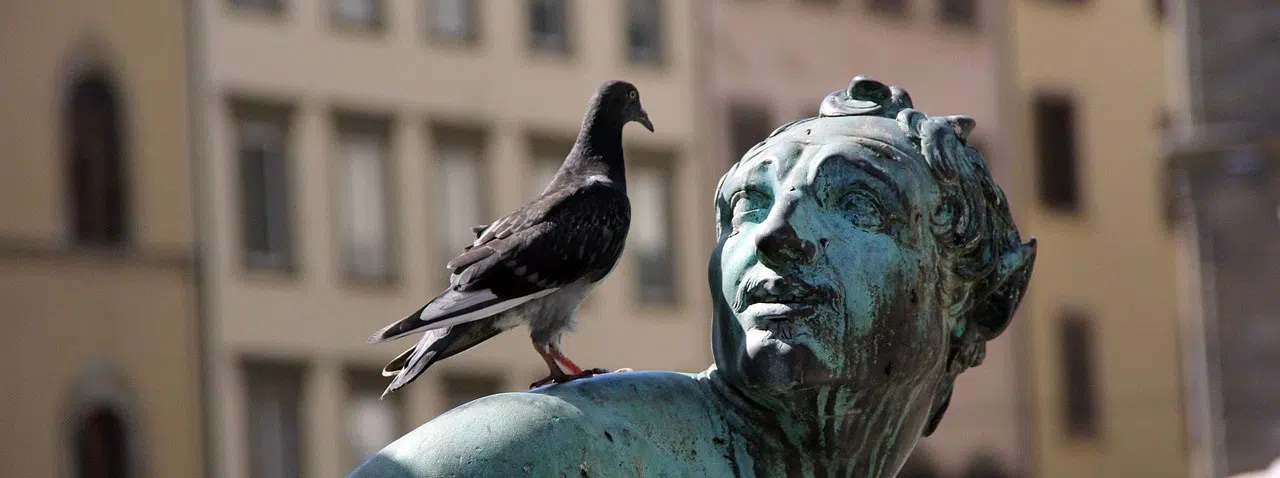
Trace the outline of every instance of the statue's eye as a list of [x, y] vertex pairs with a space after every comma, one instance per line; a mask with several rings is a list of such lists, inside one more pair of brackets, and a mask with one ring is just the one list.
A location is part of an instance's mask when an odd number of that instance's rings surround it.
[[851, 222], [860, 227], [871, 228], [879, 228], [884, 221], [882, 210], [875, 196], [868, 191], [859, 189], [841, 196], [836, 206]]
[[730, 198], [730, 202], [733, 213], [732, 223], [735, 230], [741, 225], [745, 223], [749, 223], [760, 222], [767, 213], [769, 206], [769, 198], [764, 194], [754, 190], [740, 190]]

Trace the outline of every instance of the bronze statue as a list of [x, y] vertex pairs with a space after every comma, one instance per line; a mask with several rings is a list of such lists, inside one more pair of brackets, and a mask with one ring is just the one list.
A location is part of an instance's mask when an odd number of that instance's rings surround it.
[[819, 116], [784, 125], [744, 155], [721, 179], [715, 198], [718, 240], [709, 264], [715, 364], [702, 373], [648, 372], [615, 373], [523, 393], [507, 393], [482, 398], [449, 411], [394, 442], [351, 475], [357, 477], [502, 476], [894, 476], [921, 437], [931, 434], [945, 413], [957, 374], [982, 362], [986, 343], [1005, 330], [1026, 288], [1035, 258], [1035, 239], [1022, 243], [1003, 196], [978, 153], [964, 142], [976, 123], [964, 116], [930, 117], [914, 109], [906, 91], [858, 76], [848, 88], [825, 97]]

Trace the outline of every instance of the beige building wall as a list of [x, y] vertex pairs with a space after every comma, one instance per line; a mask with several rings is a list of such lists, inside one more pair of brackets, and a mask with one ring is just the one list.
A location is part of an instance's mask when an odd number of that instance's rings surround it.
[[[5, 171], [0, 177], [0, 302], [5, 330], [0, 345], [0, 475], [19, 477], [91, 476], [75, 474], [79, 468], [97, 463], [77, 451], [78, 438], [96, 424], [106, 444], [119, 443], [129, 476], [201, 476], [203, 468], [199, 391], [198, 336], [193, 278], [183, 20], [182, 3], [163, 0], [129, 0], [113, 2], [50, 1], [0, 2], [0, 153]], [[69, 112], [76, 85], [94, 77], [105, 79], [119, 106], [122, 175], [119, 183], [125, 188], [123, 240], [112, 245], [88, 245], [72, 228], [78, 216], [67, 181], [74, 138], [90, 142], [95, 135], [67, 135]]]
[[[905, 1], [903, 13], [875, 11], [868, 2], [732, 1], [707, 2], [709, 81], [714, 106], [709, 110], [718, 140], [713, 160], [705, 161], [714, 182], [737, 157], [733, 136], [733, 103], [744, 103], [766, 108], [767, 128], [749, 137], [752, 145], [774, 128], [798, 118], [813, 116], [827, 93], [847, 87], [854, 76], [861, 75], [907, 89], [916, 107], [930, 115], [964, 114], [975, 118], [978, 125], [972, 137], [1013, 202], [1020, 202], [1009, 188], [1008, 164], [998, 100], [1000, 67], [999, 54], [1003, 31], [1002, 2], [978, 0], [972, 25], [944, 23], [938, 2]], [[929, 463], [938, 476], [956, 476], [980, 454], [994, 457], [1007, 472], [1017, 472], [1022, 466], [1021, 416], [1014, 351], [1023, 318], [1019, 317], [1003, 337], [989, 344], [985, 364], [962, 374], [947, 414], [933, 436], [923, 440], [914, 458]], [[1025, 223], [1018, 223], [1025, 236], [1031, 232]], [[705, 187], [709, 192], [716, 184], [710, 181]]]
[[[636, 233], [616, 271], [584, 305], [579, 331], [565, 339], [565, 353], [585, 367], [702, 370], [711, 363], [704, 262], [713, 227], [695, 130], [692, 56], [693, 2], [662, 2], [665, 60], [660, 66], [631, 66], [625, 57], [622, 2], [570, 2], [571, 53], [564, 57], [532, 53], [528, 47], [526, 2], [477, 1], [479, 39], [472, 46], [443, 44], [428, 34], [422, 2], [381, 2], [385, 22], [377, 32], [347, 32], [331, 24], [330, 2], [286, 1], [279, 13], [252, 11], [222, 0], [197, 1], [202, 32], [202, 86], [196, 104], [205, 122], [200, 174], [207, 185], [211, 332], [210, 341], [216, 476], [248, 476], [253, 462], [250, 450], [254, 401], [245, 360], [291, 365], [300, 416], [300, 467], [313, 476], [341, 476], [367, 457], [351, 453], [351, 388], [368, 379], [378, 388], [390, 383], [376, 372], [418, 337], [374, 347], [364, 341], [376, 330], [416, 309], [444, 288], [447, 276], [442, 257], [441, 160], [434, 145], [437, 139], [458, 139], [436, 125], [479, 130], [485, 166], [481, 168], [490, 221], [532, 198], [528, 179], [539, 174], [532, 161], [536, 145], [567, 143], [576, 134], [590, 93], [606, 79], [628, 79], [638, 86], [657, 133], [631, 125], [626, 132], [629, 167], [646, 158], [668, 158], [671, 246], [675, 256], [675, 302], [658, 305], [642, 303], [636, 295]], [[344, 278], [334, 185], [344, 178], [333, 170], [339, 156], [335, 112], [352, 112], [381, 117], [390, 134], [388, 187], [395, 276], [381, 283], [354, 282]], [[288, 126], [289, 211], [295, 267], [290, 273], [247, 269], [243, 259], [235, 100], [283, 105]], [[523, 390], [547, 372], [522, 327], [436, 365], [397, 395], [403, 407], [393, 434], [398, 435], [444, 411], [465, 394]], [[563, 158], [568, 146], [557, 148], [554, 157]]]
[[[1009, 138], [1014, 140], [1016, 196], [1029, 199], [1017, 202], [1023, 230], [1041, 240], [1034, 277], [1023, 307], [1029, 314], [1031, 435], [1036, 476], [1175, 477], [1189, 475], [1181, 394], [1174, 236], [1164, 221], [1164, 175], [1160, 161], [1158, 128], [1166, 99], [1164, 40], [1160, 19], [1150, 2], [1046, 2], [1012, 1], [1013, 84], [1008, 99]], [[1038, 182], [1033, 99], [1040, 92], [1070, 95], [1075, 105], [1079, 210], [1075, 213], [1057, 212], [1036, 199], [1044, 185]], [[1092, 365], [1079, 376], [1093, 385], [1085, 401], [1092, 401], [1093, 419], [1079, 425], [1094, 432], [1075, 433], [1067, 410], [1071, 395], [1065, 373], [1080, 362], [1068, 360], [1061, 319], [1069, 315], [1083, 319], [1089, 338], [1082, 347]]]

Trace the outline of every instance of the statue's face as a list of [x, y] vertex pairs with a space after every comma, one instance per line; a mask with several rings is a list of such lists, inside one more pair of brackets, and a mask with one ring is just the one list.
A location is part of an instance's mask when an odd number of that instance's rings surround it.
[[[748, 386], [776, 394], [823, 385], [848, 385], [859, 391], [937, 383], [947, 345], [949, 325], [938, 303], [938, 249], [929, 230], [930, 215], [938, 201], [937, 188], [917, 151], [856, 137], [862, 122], [824, 119], [776, 136], [724, 178], [719, 194], [721, 235], [711, 269], [713, 290], [723, 297], [717, 309], [717, 361], [720, 368]], [[878, 127], [897, 128], [890, 120], [879, 120]]]

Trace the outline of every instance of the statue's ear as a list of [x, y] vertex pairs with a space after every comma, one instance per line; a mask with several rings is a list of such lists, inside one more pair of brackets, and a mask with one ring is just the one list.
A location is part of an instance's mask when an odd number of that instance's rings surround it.
[[976, 127], [976, 121], [971, 117], [960, 115], [944, 116], [942, 119], [946, 121], [952, 128], [957, 136], [964, 142]]
[[1037, 243], [1035, 238], [1031, 238], [1028, 242], [1004, 254], [992, 276], [998, 281], [993, 285], [990, 293], [979, 299], [978, 303], [965, 315], [966, 319], [961, 327], [965, 327], [962, 335], [968, 340], [989, 341], [997, 337], [1006, 329], [1026, 291], [1035, 260]]

